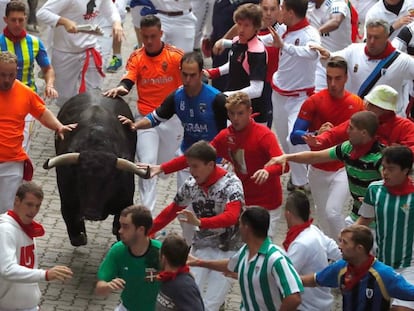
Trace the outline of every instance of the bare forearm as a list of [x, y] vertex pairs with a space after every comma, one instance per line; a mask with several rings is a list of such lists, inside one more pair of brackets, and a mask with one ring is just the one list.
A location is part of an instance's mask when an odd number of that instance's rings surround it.
[[46, 87], [53, 87], [54, 85], [55, 78], [55, 74], [54, 70], [52, 66], [48, 66], [50, 67], [42, 68], [42, 72], [43, 72], [46, 85]]
[[328, 153], [324, 151], [303, 151], [305, 152], [301, 152], [292, 154], [286, 154], [286, 160], [289, 161], [297, 163], [314, 164], [318, 163], [322, 163], [330, 161], [332, 161], [329, 156], [329, 153]]
[[151, 121], [147, 118], [143, 118], [133, 124], [133, 126], [136, 130], [143, 129], [148, 129], [152, 127]]
[[315, 277], [315, 274], [310, 274], [306, 275], [301, 275], [301, 279], [304, 287], [316, 287], [317, 285]]
[[361, 216], [357, 219], [356, 224], [360, 225], [369, 226], [373, 220], [372, 218], [368, 218]]
[[98, 281], [95, 290], [95, 294], [99, 296], [108, 296], [112, 291], [110, 287], [108, 282], [104, 281]]
[[50, 110], [46, 109], [39, 119], [39, 122], [46, 127], [54, 131], [58, 131], [59, 129], [63, 127], [62, 123], [56, 118]]
[[301, 298], [299, 293], [295, 293], [284, 298], [280, 307], [279, 311], [292, 311], [297, 310], [297, 309], [301, 303]]
[[221, 260], [199, 260], [196, 262], [196, 266], [202, 267], [221, 272], [230, 272], [227, 267], [228, 265], [229, 259], [225, 259]]

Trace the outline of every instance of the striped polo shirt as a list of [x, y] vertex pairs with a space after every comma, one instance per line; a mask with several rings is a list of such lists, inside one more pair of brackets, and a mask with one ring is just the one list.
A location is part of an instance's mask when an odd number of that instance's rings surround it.
[[377, 255], [378, 259], [396, 269], [411, 266], [413, 265], [413, 245], [414, 237], [413, 233], [414, 223], [414, 192], [406, 195], [397, 196], [390, 194], [384, 184], [384, 180], [372, 182], [369, 186], [362, 205], [360, 209], [360, 215], [367, 218], [376, 218], [376, 229]]
[[358, 211], [362, 203], [360, 198], [364, 198], [365, 194], [370, 183], [374, 181], [379, 180], [382, 178], [380, 171], [383, 146], [379, 142], [375, 142], [367, 153], [361, 157], [355, 160], [350, 159], [350, 155], [353, 148], [349, 141], [345, 141], [344, 143], [331, 148], [329, 152], [330, 158], [339, 160], [344, 162], [347, 174], [350, 192], [354, 200], [352, 212], [350, 216], [355, 221], [358, 217]]
[[252, 310], [258, 311], [275, 310], [279, 309], [283, 298], [295, 293], [303, 292], [303, 287], [300, 278], [289, 259], [281, 249], [272, 243], [270, 239], [266, 238], [262, 244], [257, 254], [253, 256], [249, 260], [249, 250], [246, 244], [229, 260], [228, 267], [230, 271], [237, 272], [242, 296], [242, 301], [241, 310], [249, 311]]
[[34, 36], [27, 34], [23, 39], [16, 43], [14, 43], [3, 34], [0, 34], [0, 47], [1, 51], [8, 51], [16, 55], [18, 60], [18, 68], [17, 79], [35, 91], [37, 91], [35, 83], [34, 70], [34, 64], [35, 60], [41, 68], [48, 67], [50, 63], [46, 50], [43, 44], [40, 39]]

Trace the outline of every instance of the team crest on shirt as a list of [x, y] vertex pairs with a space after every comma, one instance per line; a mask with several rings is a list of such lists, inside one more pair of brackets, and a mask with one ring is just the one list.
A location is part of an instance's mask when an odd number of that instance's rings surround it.
[[355, 73], [358, 72], [358, 64], [355, 64], [353, 68], [353, 72]]
[[200, 103], [199, 105], [199, 109], [200, 113], [205, 113], [206, 111], [206, 105], [207, 107], [206, 103]]
[[295, 46], [299, 46], [300, 41], [299, 38], [297, 38], [294, 43]]
[[164, 61], [162, 64], [162, 68], [164, 72], [166, 72], [168, 67], [168, 63]]
[[409, 211], [410, 207], [410, 205], [408, 204], [403, 204], [403, 205], [399, 207], [406, 213]]
[[374, 293], [373, 289], [369, 288], [367, 288], [366, 291], [366, 296], [369, 300], [370, 299], [373, 297], [373, 291]]
[[156, 269], [152, 268], [145, 268], [145, 281], [148, 282], [152, 283], [156, 281], [157, 280], [157, 276], [158, 274]]
[[227, 137], [227, 141], [229, 144], [233, 144], [234, 146], [235, 142], [235, 137], [231, 135], [230, 135], [228, 136]]

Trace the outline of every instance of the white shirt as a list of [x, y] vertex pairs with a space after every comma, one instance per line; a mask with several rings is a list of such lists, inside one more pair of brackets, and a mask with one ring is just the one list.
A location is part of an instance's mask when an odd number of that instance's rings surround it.
[[[304, 275], [317, 272], [328, 266], [328, 259], [335, 261], [342, 258], [341, 253], [335, 241], [328, 237], [314, 225], [312, 225], [300, 233], [290, 245], [287, 251], [287, 253], [299, 275]], [[304, 291], [301, 295], [302, 303], [298, 310], [314, 311], [330, 311], [333, 301], [333, 297], [329, 288], [320, 287], [310, 288], [306, 287]]]
[[[405, 109], [408, 103], [408, 90], [405, 86], [406, 84], [405, 80], [414, 80], [414, 59], [402, 52], [391, 65], [388, 69], [383, 69], [381, 72], [381, 76], [375, 85], [385, 84], [391, 86], [398, 92], [397, 113], [399, 115], [405, 117]], [[348, 80], [345, 88], [349, 91], [357, 94], [360, 87], [376, 66], [381, 60], [369, 60], [364, 51], [365, 45], [364, 43], [355, 43], [342, 50], [331, 54], [344, 57], [348, 64]]]
[[316, 7], [314, 2], [309, 2], [307, 14], [307, 17], [311, 25], [318, 29], [329, 20], [333, 14], [343, 14], [344, 19], [336, 30], [321, 35], [321, 40], [322, 46], [326, 48], [330, 51], [335, 51], [343, 49], [352, 43], [351, 38], [351, 17], [350, 10], [347, 4], [344, 0], [325, 0], [319, 8]]
[[106, 16], [112, 24], [116, 21], [121, 21], [119, 13], [112, 0], [95, 0], [95, 6], [88, 9], [88, 1], [84, 0], [48, 0], [39, 10], [37, 13], [37, 18], [42, 22], [52, 27], [56, 27], [53, 30], [53, 48], [62, 52], [75, 53], [80, 53], [89, 48], [95, 47], [97, 42], [97, 35], [81, 33], [72, 34], [67, 32], [63, 26], [56, 26], [60, 17], [64, 17], [70, 19], [78, 25], [85, 24], [90, 24], [95, 25], [99, 22], [97, 16], [101, 15]]
[[160, 10], [168, 12], [176, 12], [181, 11], [189, 13], [191, 9], [191, 1], [189, 0], [151, 0], [151, 1], [157, 10]]

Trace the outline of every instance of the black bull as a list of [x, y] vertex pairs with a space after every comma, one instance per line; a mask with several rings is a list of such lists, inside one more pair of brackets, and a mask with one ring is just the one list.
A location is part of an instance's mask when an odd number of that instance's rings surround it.
[[109, 214], [114, 214], [113, 227], [113, 234], [117, 235], [119, 228], [119, 217], [121, 210], [132, 204], [135, 186], [134, 181], [134, 173], [147, 178], [149, 173], [139, 169], [133, 164], [136, 147], [136, 132], [132, 132], [117, 119], [117, 115], [123, 115], [133, 120], [133, 116], [126, 102], [120, 98], [107, 98], [98, 93], [83, 93], [73, 97], [66, 102], [58, 114], [58, 118], [63, 124], [78, 123], [77, 129], [65, 134], [65, 140], [55, 139], [56, 157], [46, 161], [44, 165], [45, 170], [56, 166], [57, 181], [61, 202], [61, 210], [67, 229], [71, 244], [75, 246], [85, 245], [87, 241], [85, 225], [85, 220], [105, 220]]

